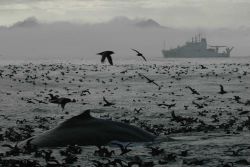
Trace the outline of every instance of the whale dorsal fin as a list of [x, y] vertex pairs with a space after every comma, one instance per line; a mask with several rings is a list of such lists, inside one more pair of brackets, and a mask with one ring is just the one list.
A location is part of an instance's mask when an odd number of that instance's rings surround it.
[[69, 119], [64, 122], [63, 123], [63, 124], [68, 123], [66, 124], [71, 123], [75, 123], [81, 120], [87, 120], [92, 119], [94, 118], [90, 115], [90, 111], [92, 110], [89, 109], [87, 110], [86, 110], [80, 114]]
[[84, 112], [79, 115], [73, 117], [63, 122], [62, 122], [58, 128], [71, 127], [84, 123], [84, 122], [95, 118], [91, 116], [90, 113], [91, 110], [85, 110]]
[[92, 110], [89, 109], [87, 110], [84, 111], [84, 112], [77, 116], [79, 119], [89, 119], [94, 118], [90, 115], [90, 111]]

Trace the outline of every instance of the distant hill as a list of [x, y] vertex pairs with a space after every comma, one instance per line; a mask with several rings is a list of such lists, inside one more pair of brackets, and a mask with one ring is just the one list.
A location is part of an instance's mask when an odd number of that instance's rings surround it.
[[[118, 16], [106, 22], [92, 24], [95, 25], [101, 25], [120, 26], [133, 26], [141, 28], [169, 28], [160, 24], [156, 21], [152, 19], [142, 19], [144, 18], [131, 19], [127, 17], [123, 16]], [[19, 21], [10, 26], [0, 26], [0, 29], [11, 28], [23, 28], [36, 27], [43, 24], [36, 19], [38, 18], [33, 17], [29, 17], [21, 21]], [[68, 22], [55, 22], [51, 24], [57, 24], [57, 25], [61, 24], [65, 25], [66, 24], [72, 24]]]
[[152, 19], [148, 19], [146, 20], [142, 20], [137, 22], [135, 25], [141, 27], [146, 27], [144, 28], [151, 27], [155, 27], [162, 28], [164, 27], [159, 24], [159, 23]]
[[14, 28], [21, 27], [25, 28], [32, 27], [40, 25], [39, 24], [38, 20], [34, 17], [30, 17], [22, 21], [17, 22], [8, 28]]
[[135, 19], [131, 19], [127, 17], [123, 16], [118, 16], [120, 17], [116, 17], [111, 20], [112, 21], [110, 21], [106, 23], [111, 23], [117, 25], [130, 25], [143, 28], [167, 28], [161, 25], [156, 21], [152, 19], [145, 19], [139, 18]]

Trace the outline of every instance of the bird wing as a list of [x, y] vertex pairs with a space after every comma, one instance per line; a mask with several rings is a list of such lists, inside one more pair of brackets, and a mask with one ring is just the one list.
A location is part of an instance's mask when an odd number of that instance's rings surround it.
[[134, 49], [130, 49], [138, 53], [138, 54], [142, 54], [140, 52]]
[[113, 65], [113, 63], [111, 55], [108, 55], [106, 56], [110, 64]]
[[122, 144], [118, 143], [111, 143], [118, 146], [119, 146], [122, 151], [124, 148], [124, 146]]
[[140, 74], [140, 76], [144, 77], [148, 82], [152, 82], [154, 81], [144, 75]]
[[147, 60], [146, 59], [142, 54], [141, 56], [146, 62]]
[[105, 54], [105, 50], [104, 52], [97, 53], [97, 55], [104, 55]]
[[102, 55], [101, 62], [102, 63], [106, 62], [105, 61], [106, 56]]
[[61, 103], [61, 108], [64, 110], [66, 103]]
[[109, 51], [104, 51], [96, 54], [99, 55], [106, 55], [104, 56], [113, 54], [115, 53], [112, 51], [111, 51], [107, 50]]
[[65, 103], [71, 102], [73, 101], [69, 98], [62, 98], [62, 102], [67, 102]]
[[105, 103], [109, 103], [104, 96], [103, 95], [103, 99]]
[[142, 76], [148, 80], [149, 81], [153, 81], [144, 75]]
[[133, 143], [129, 143], [124, 147], [126, 148]]
[[224, 89], [222, 85], [220, 85], [220, 86], [221, 91], [225, 90]]
[[139, 76], [146, 78], [146, 76], [140, 73], [137, 75], [141, 75]]
[[2, 147], [7, 147], [13, 149], [14, 147], [12, 145], [8, 144], [3, 144]]
[[160, 87], [156, 82], [152, 81], [153, 84], [159, 87]]
[[47, 94], [50, 96], [50, 99], [54, 99], [55, 98], [53, 94], [49, 93], [51, 94]]

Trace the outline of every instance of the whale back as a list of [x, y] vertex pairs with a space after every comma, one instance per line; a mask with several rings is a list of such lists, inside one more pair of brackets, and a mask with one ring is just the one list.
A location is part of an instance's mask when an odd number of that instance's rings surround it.
[[112, 141], [131, 142], [149, 142], [154, 140], [155, 136], [137, 127], [130, 125], [124, 123], [101, 119], [95, 118], [90, 115], [91, 110], [87, 110], [82, 113], [69, 119], [62, 123], [57, 127], [46, 132], [42, 134], [31, 138], [30, 143], [39, 147], [54, 147], [72, 145], [76, 144], [79, 145], [105, 145]]

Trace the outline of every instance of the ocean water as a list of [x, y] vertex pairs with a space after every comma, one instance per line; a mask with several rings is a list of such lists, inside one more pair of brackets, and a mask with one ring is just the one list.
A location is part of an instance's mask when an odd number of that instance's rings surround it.
[[[248, 57], [236, 57], [238, 56], [227, 58], [165, 58], [161, 57], [147, 58], [149, 60], [145, 63], [141, 58], [137, 57], [132, 57], [127, 58], [121, 57], [117, 57], [113, 56], [113, 60], [115, 65], [130, 64], [143, 64], [148, 65], [153, 64], [160, 65], [164, 65], [169, 63], [174, 64], [210, 64], [231, 63], [249, 63], [250, 61], [250, 56]], [[61, 63], [65, 64], [69, 63], [74, 64], [86, 64], [90, 65], [92, 64], [97, 65], [101, 65], [100, 59], [98, 59], [98, 57], [89, 58], [91, 57], [85, 58], [84, 57], [78, 58], [29, 58], [16, 58], [0, 57], [0, 65], [16, 64], [25, 64], [29, 63], [40, 64], [51, 64], [55, 63], [56, 64]]]
[[[207, 166], [211, 167], [222, 166], [228, 163], [232, 163], [236, 166], [244, 166], [237, 161], [244, 160], [250, 163], [250, 125], [249, 121], [250, 111], [242, 115], [242, 111], [249, 111], [249, 106], [246, 102], [250, 99], [250, 57], [183, 59], [152, 58], [145, 62], [137, 58], [131, 59], [114, 58], [115, 66], [102, 66], [99, 59], [86, 60], [81, 58], [68, 60], [56, 59], [32, 59], [14, 60], [2, 59], [0, 68], [6, 76], [0, 79], [0, 110], [3, 117], [0, 117], [0, 125], [3, 135], [8, 128], [21, 126], [15, 121], [26, 119], [25, 125], [31, 125], [34, 129], [32, 136], [42, 133], [47, 130], [39, 127], [40, 123], [36, 121], [34, 117], [51, 117], [56, 118], [44, 124], [50, 129], [55, 127], [61, 122], [80, 113], [86, 109], [100, 109], [99, 112], [91, 113], [96, 117], [107, 119], [111, 118], [116, 121], [131, 120], [131, 124], [139, 127], [144, 123], [152, 129], [163, 126], [164, 130], [159, 134], [162, 139], [150, 144], [136, 144], [131, 146], [132, 151], [124, 156], [119, 156], [119, 148], [112, 146], [107, 147], [117, 153], [110, 160], [120, 158], [127, 162], [131, 161], [135, 156], [139, 156], [144, 162], [153, 161], [158, 166]], [[77, 103], [67, 104], [64, 112], [54, 104], [27, 103], [27, 99], [49, 100], [47, 95], [52, 92], [59, 95], [77, 99]], [[92, 160], [107, 162], [107, 159], [93, 155], [96, 146], [84, 146], [82, 154], [78, 156], [78, 161], [71, 166], [93, 166]], [[199, 121], [179, 123], [173, 120], [172, 112], [181, 117], [198, 119]], [[159, 147], [165, 150], [164, 155], [154, 156], [150, 155], [150, 147]], [[140, 77], [138, 73], [144, 74], [163, 87], [161, 89]], [[116, 105], [109, 108], [103, 106], [103, 95]], [[36, 85], [26, 82], [25, 77], [37, 75]], [[53, 155], [63, 163], [62, 157], [59, 153], [62, 148], [53, 149]], [[177, 156], [164, 165], [160, 165], [159, 160], [164, 161], [169, 154]], [[6, 139], [0, 142], [1, 153], [9, 149], [3, 148], [2, 144], [16, 144]], [[50, 64], [60, 64], [64, 67], [52, 72]], [[2, 66], [15, 63], [15, 72], [12, 78], [7, 77], [13, 71], [12, 66]], [[89, 89], [91, 94], [84, 96], [80, 96], [81, 90]], [[227, 93], [222, 95], [218, 93], [220, 89], [219, 85], [223, 85]], [[187, 86], [191, 87], [198, 91], [201, 95], [193, 95]], [[242, 103], [238, 103], [234, 100], [234, 96], [240, 96]], [[172, 108], [159, 104], [176, 104]], [[41, 76], [49, 71], [49, 79]], [[29, 159], [37, 159], [32, 155], [24, 155]], [[188, 151], [186, 156], [181, 155], [181, 151]], [[142, 108], [141, 112], [137, 113], [133, 110]], [[216, 127], [211, 129], [201, 124]], [[44, 160], [38, 159], [44, 165]], [[202, 70], [201, 65], [207, 67]], [[65, 76], [59, 74], [63, 71]], [[43, 85], [46, 80], [47, 86]], [[125, 74], [121, 72], [128, 70]], [[197, 127], [205, 128], [199, 130]], [[168, 140], [170, 136], [173, 140]], [[239, 129], [243, 125], [243, 129]]]

